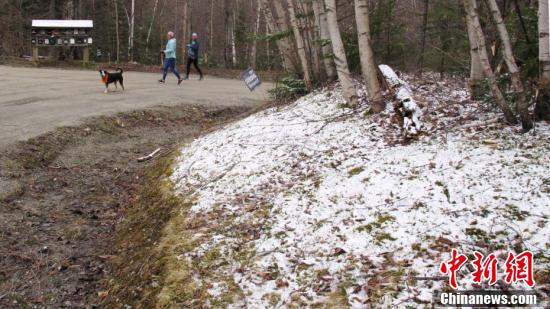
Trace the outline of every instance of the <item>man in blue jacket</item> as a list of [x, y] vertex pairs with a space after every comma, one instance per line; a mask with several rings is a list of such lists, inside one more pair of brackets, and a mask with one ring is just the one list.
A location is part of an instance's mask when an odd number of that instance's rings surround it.
[[203, 78], [203, 74], [201, 70], [198, 65], [199, 55], [199, 51], [198, 34], [193, 32], [192, 37], [192, 41], [187, 45], [188, 55], [187, 60], [186, 75], [185, 79], [188, 79], [189, 77], [191, 65], [192, 63], [198, 72], [199, 72], [201, 81]]
[[174, 37], [174, 33], [171, 31], [167, 33], [169, 39], [167, 43], [165, 51], [160, 51], [164, 54], [163, 75], [162, 80], [159, 80], [160, 83], [164, 83], [169, 69], [171, 70], [178, 79], [178, 85], [180, 85], [183, 80], [180, 76], [177, 70], [176, 63], [176, 51], [177, 45], [176, 40]]

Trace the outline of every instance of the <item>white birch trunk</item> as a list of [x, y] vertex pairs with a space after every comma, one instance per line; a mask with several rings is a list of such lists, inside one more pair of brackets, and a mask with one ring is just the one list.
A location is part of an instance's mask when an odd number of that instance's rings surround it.
[[301, 2], [301, 14], [307, 16], [301, 19], [303, 19], [302, 29], [304, 29], [304, 41], [307, 45], [309, 53], [309, 57], [312, 69], [312, 73], [316, 76], [320, 76], [321, 72], [321, 68], [320, 51], [318, 43], [315, 42], [319, 37], [319, 30], [315, 21], [315, 13], [314, 18], [310, 18], [309, 16], [312, 9], [311, 7], [311, 3]]
[[133, 55], [134, 35], [135, 15], [135, 0], [131, 0], [131, 6], [129, 20], [129, 26], [128, 47], [128, 59], [131, 63], [133, 60]]
[[325, 0], [327, 12], [327, 21], [332, 43], [337, 73], [345, 96], [348, 103], [351, 107], [356, 107], [358, 104], [358, 96], [351, 77], [345, 52], [344, 46], [342, 41], [338, 23], [336, 7], [336, 0]]
[[495, 100], [497, 104], [503, 112], [506, 120], [510, 124], [516, 124], [517, 121], [512, 111], [506, 101], [500, 89], [499, 89], [495, 75], [491, 67], [487, 51], [485, 37], [479, 19], [477, 11], [477, 4], [476, 0], [464, 0], [465, 9], [475, 31], [478, 50], [485, 76], [487, 79]]
[[296, 16], [293, 0], [288, 0], [288, 8], [290, 20], [296, 43], [297, 50], [300, 60], [302, 68], [305, 83], [308, 91], [311, 91], [313, 86], [312, 83], [311, 72], [304, 44], [304, 42], [298, 23]]
[[477, 100], [481, 99], [482, 93], [481, 84], [484, 78], [482, 65], [479, 54], [479, 49], [477, 43], [477, 35], [474, 28], [471, 19], [468, 14], [466, 18], [470, 50], [470, 73], [469, 86], [471, 95], [471, 99]]
[[261, 0], [257, 0], [257, 12], [254, 33], [254, 38], [252, 43], [251, 54], [251, 64], [252, 68], [256, 69], [257, 63], [257, 37], [259, 32], [260, 26], [261, 14], [262, 10], [261, 9], [262, 5]]
[[550, 13], [550, 9], [549, 0], [538, 0], [539, 6], [538, 18], [539, 46], [539, 60], [541, 64], [542, 72], [542, 77], [545, 79], [550, 80], [550, 29], [549, 25]]
[[538, 18], [539, 46], [539, 60], [541, 71], [541, 77], [539, 81], [539, 94], [535, 108], [535, 114], [537, 119], [550, 121], [550, 29], [549, 25], [550, 13], [550, 9], [549, 0], [538, 0], [539, 7]]
[[[287, 37], [279, 40], [282, 45], [282, 52], [284, 56], [284, 61], [286, 62], [286, 66], [289, 67], [291, 72], [297, 72], [300, 65], [296, 59], [297, 57], [292, 41]], [[277, 18], [276, 19], [276, 24], [278, 32], [289, 32], [288, 19], [287, 12], [284, 8], [282, 2], [284, 0], [277, 0], [271, 1], [274, 6]]]
[[326, 16], [326, 12], [325, 5], [323, 0], [315, 0], [313, 3], [314, 12], [316, 16], [316, 22], [318, 26], [319, 30], [320, 39], [321, 45], [321, 52], [324, 66], [327, 77], [330, 82], [336, 78], [336, 72], [334, 62], [332, 56], [332, 50], [330, 42], [330, 34], [328, 28]]
[[237, 60], [236, 41], [236, 12], [234, 8], [233, 10], [233, 16], [231, 31], [231, 46], [232, 64], [233, 68], [235, 68], [237, 64]]
[[159, 0], [155, 0], [155, 2], [153, 8], [153, 12], [151, 21], [149, 25], [146, 40], [146, 48], [148, 51], [149, 45], [150, 37], [152, 29], [156, 15], [156, 12]]
[[371, 44], [370, 30], [367, 0], [355, 0], [355, 6], [356, 20], [358, 32], [358, 37], [359, 49], [363, 79], [367, 84], [368, 96], [371, 106], [371, 111], [375, 113], [382, 112], [385, 108], [385, 104], [380, 85], [377, 76], [377, 71], [374, 59], [374, 55]]
[[526, 132], [530, 130], [533, 126], [529, 113], [527, 100], [523, 84], [521, 80], [520, 71], [517, 65], [512, 49], [508, 32], [504, 23], [498, 6], [495, 0], [487, 0], [493, 19], [497, 26], [498, 33], [504, 48], [503, 51], [505, 63], [510, 73], [513, 87], [517, 97], [517, 111], [520, 116], [523, 129]]

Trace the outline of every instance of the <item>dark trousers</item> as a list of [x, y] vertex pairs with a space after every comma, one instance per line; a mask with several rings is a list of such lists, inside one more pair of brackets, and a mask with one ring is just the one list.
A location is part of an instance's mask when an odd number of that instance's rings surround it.
[[178, 79], [179, 81], [180, 77], [180, 76], [177, 70], [176, 65], [176, 59], [174, 58], [166, 58], [164, 61], [163, 72], [163, 76], [162, 80], [165, 80], [169, 69], [170, 70], [171, 70]]
[[193, 64], [195, 68], [199, 73], [202, 78], [203, 74], [201, 70], [198, 65], [198, 59], [189, 58], [187, 59], [186, 70], [186, 76], [188, 77], [190, 73], [191, 65], [192, 64]]

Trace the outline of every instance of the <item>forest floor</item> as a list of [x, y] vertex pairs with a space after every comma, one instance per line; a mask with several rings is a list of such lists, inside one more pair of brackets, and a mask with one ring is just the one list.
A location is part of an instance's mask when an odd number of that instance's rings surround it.
[[[50, 308], [71, 307], [91, 307], [102, 304], [104, 290], [113, 271], [112, 267], [116, 254], [116, 227], [143, 188], [144, 179], [153, 166], [172, 156], [171, 150], [179, 143], [188, 142], [219, 125], [246, 115], [260, 104], [201, 104], [165, 106], [85, 119], [75, 126], [62, 127], [22, 142], [3, 144], [0, 153], [0, 308], [43, 307]], [[161, 152], [150, 162], [138, 163], [137, 158], [148, 154], [158, 147], [162, 147]], [[161, 214], [154, 214], [148, 221], [157, 222]]]
[[[172, 188], [178, 202], [152, 256], [162, 261], [160, 275], [146, 276], [134, 293], [137, 302], [154, 300], [158, 306], [259, 308], [268, 307], [403, 307], [433, 307], [433, 293], [448, 289], [448, 278], [439, 272], [440, 263], [449, 259], [452, 248], [472, 258], [474, 251], [495, 254], [499, 261], [497, 288], [510, 289], [503, 279], [507, 252], [530, 250], [534, 253], [534, 278], [541, 301], [548, 296], [550, 285], [550, 177], [550, 123], [541, 123], [529, 134], [521, 134], [521, 128], [504, 126], [499, 112], [489, 103], [471, 101], [463, 80], [441, 80], [430, 75], [418, 81], [406, 76], [423, 113], [424, 132], [414, 139], [403, 138], [390, 101], [385, 113], [369, 115], [363, 89], [361, 106], [356, 110], [347, 109], [339, 88], [328, 88], [318, 91], [284, 107], [268, 109], [202, 137], [183, 147], [164, 187]], [[468, 265], [458, 273], [461, 290], [485, 287], [471, 281], [472, 266]], [[530, 289], [522, 281], [511, 288]]]

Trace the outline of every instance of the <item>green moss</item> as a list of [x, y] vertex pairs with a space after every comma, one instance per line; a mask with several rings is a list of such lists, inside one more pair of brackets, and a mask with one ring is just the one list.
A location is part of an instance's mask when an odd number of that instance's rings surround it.
[[366, 232], [370, 233], [375, 230], [377, 229], [381, 229], [386, 223], [390, 222], [395, 221], [395, 217], [387, 213], [383, 213], [378, 215], [375, 221], [369, 223], [358, 227], [355, 230], [359, 232]]
[[474, 237], [480, 239], [486, 239], [488, 235], [485, 231], [478, 228], [466, 228], [465, 230], [465, 234], [469, 236]]
[[357, 232], [365, 232], [365, 231], [370, 233], [373, 229], [373, 225], [372, 223], [368, 223], [370, 224], [362, 225], [360, 226], [355, 229]]
[[426, 208], [427, 206], [427, 205], [420, 201], [416, 201], [411, 208], [414, 210], [418, 210], [422, 208]]
[[520, 210], [517, 206], [510, 204], [506, 204], [504, 210], [507, 214], [505, 216], [513, 220], [522, 221], [524, 221], [530, 214], [529, 212]]
[[374, 235], [377, 244], [381, 244], [386, 241], [393, 241], [397, 240], [395, 238], [391, 236], [391, 234], [384, 232], [379, 232]]
[[364, 171], [364, 168], [362, 167], [356, 167], [351, 169], [348, 171], [348, 175], [351, 176], [349, 177], [357, 175]]

